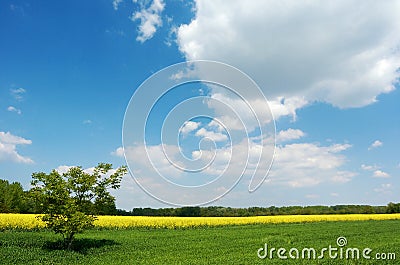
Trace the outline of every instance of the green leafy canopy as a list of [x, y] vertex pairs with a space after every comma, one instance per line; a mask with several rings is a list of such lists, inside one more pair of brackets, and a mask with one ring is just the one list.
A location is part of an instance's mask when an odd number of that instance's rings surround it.
[[48, 174], [41, 172], [32, 174], [32, 186], [31, 193], [43, 215], [37, 217], [45, 222], [47, 226], [55, 232], [63, 235], [65, 241], [69, 248], [73, 240], [76, 233], [81, 233], [86, 229], [92, 227], [97, 215], [107, 213], [107, 209], [115, 208], [115, 199], [110, 193], [109, 189], [119, 189], [122, 178], [127, 172], [126, 166], [122, 166], [113, 171], [112, 164], [100, 163], [89, 173], [81, 168], [83, 167], [72, 167], [66, 172], [62, 174], [55, 170], [53, 170]]

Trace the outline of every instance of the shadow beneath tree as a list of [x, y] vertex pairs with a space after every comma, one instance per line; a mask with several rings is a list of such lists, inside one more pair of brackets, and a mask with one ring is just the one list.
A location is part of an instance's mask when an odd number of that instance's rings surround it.
[[56, 250], [67, 250], [80, 253], [81, 254], [87, 254], [88, 250], [102, 248], [107, 246], [120, 245], [120, 244], [113, 240], [103, 239], [94, 239], [80, 238], [73, 241], [70, 249], [67, 249], [66, 245], [64, 241], [65, 240], [60, 240], [51, 242], [47, 242], [43, 245], [43, 249], [51, 251]]

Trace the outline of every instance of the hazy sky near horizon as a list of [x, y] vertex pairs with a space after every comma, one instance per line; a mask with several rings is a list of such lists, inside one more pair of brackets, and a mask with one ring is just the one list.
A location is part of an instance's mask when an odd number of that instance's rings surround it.
[[[117, 166], [125, 164], [122, 152], [122, 127], [125, 111], [131, 97], [140, 84], [153, 74], [169, 65], [190, 60], [215, 60], [237, 67], [256, 81], [267, 98], [276, 121], [276, 146], [274, 162], [266, 182], [254, 193], [249, 194], [244, 183], [237, 186], [228, 195], [212, 204], [236, 207], [258, 206], [360, 204], [384, 205], [391, 201], [400, 201], [400, 94], [399, 90], [400, 62], [400, 1], [337, 1], [328, 3], [319, 1], [239, 1], [123, 0], [61, 1], [3, 0], [0, 6], [0, 178], [20, 182], [28, 189], [32, 172], [48, 172], [55, 167], [62, 170], [69, 166], [79, 165], [85, 168], [93, 167], [99, 162], [110, 162]], [[130, 176], [125, 176], [120, 190], [115, 192], [118, 208], [129, 209], [136, 207], [167, 207], [141, 190]], [[184, 128], [195, 139], [207, 136], [219, 141], [226, 140], [226, 136], [200, 122], [195, 122]], [[212, 98], [222, 97], [236, 107], [234, 99], [220, 91], [210, 90], [207, 94]], [[165, 105], [174, 105], [171, 98]], [[191, 152], [194, 145], [189, 143]]]

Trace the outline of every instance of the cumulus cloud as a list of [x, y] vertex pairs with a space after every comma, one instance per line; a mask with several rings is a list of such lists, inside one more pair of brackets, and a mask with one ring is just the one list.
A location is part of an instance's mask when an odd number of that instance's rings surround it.
[[13, 106], [9, 106], [7, 109], [7, 111], [12, 112], [14, 112], [18, 114], [18, 115], [22, 114], [22, 111], [21, 110], [16, 108]]
[[[55, 169], [59, 174], [63, 174], [68, 172], [68, 171], [72, 168], [77, 166], [60, 165]], [[91, 167], [89, 168], [84, 168], [83, 171], [84, 172], [88, 174], [93, 174], [95, 167]], [[109, 176], [116, 172], [116, 169], [112, 169], [105, 175], [108, 176]]]
[[278, 143], [285, 142], [302, 138], [305, 134], [304, 132], [298, 129], [294, 129], [290, 128], [287, 130], [282, 130], [277, 133], [276, 138], [276, 142]]
[[368, 150], [371, 150], [382, 146], [383, 144], [384, 143], [378, 140], [374, 141], [369, 147]]
[[55, 169], [59, 174], [63, 174], [67, 172], [68, 172], [69, 169], [73, 167], [74, 166], [61, 165], [59, 166]]
[[118, 147], [117, 149], [111, 152], [111, 156], [112, 155], [119, 157], [124, 157], [124, 151], [123, 147]]
[[[182, 163], [180, 163], [178, 158], [181, 154], [178, 146], [170, 145], [162, 144], [164, 145], [157, 145], [144, 147], [143, 145], [131, 146], [126, 148], [125, 151], [126, 158], [130, 165], [135, 165], [138, 167], [132, 167], [133, 173], [144, 173], [144, 171], [149, 170], [157, 169], [160, 174], [165, 176], [169, 176], [173, 178], [179, 177], [181, 173], [172, 163], [173, 162], [178, 166], [184, 167]], [[119, 153], [124, 152], [118, 147], [117, 152]], [[139, 170], [142, 172], [135, 172], [135, 170]]]
[[377, 178], [389, 178], [390, 176], [389, 174], [383, 171], [376, 165], [368, 165], [362, 164], [361, 167], [363, 170], [373, 172], [372, 177]]
[[165, 7], [165, 4], [163, 0], [153, 0], [150, 5], [151, 6], [146, 7], [146, 2], [141, 2], [141, 10], [134, 13], [131, 17], [132, 21], [140, 20], [140, 24], [138, 27], [138, 35], [136, 40], [142, 43], [153, 37], [156, 32], [158, 28], [162, 26], [162, 21], [161, 14]]
[[32, 141], [12, 134], [9, 132], [0, 132], [0, 161], [11, 161], [13, 162], [29, 164], [33, 163], [33, 160], [31, 158], [20, 155], [16, 149], [18, 145], [28, 145], [32, 144]]
[[212, 121], [208, 123], [208, 126], [213, 129], [214, 129], [219, 132], [222, 132], [224, 129], [224, 127], [218, 122], [213, 119]]
[[345, 164], [346, 160], [345, 156], [340, 153], [352, 146], [348, 144], [336, 144], [328, 146], [322, 146], [312, 143], [295, 143], [277, 147], [274, 163], [270, 173], [271, 182], [293, 187], [298, 187], [315, 186], [322, 183], [345, 183], [350, 181], [357, 174], [353, 172], [342, 170], [341, 167]]
[[301, 108], [307, 105], [308, 103], [306, 99], [303, 97], [294, 96], [287, 98], [281, 97], [277, 97], [268, 101], [270, 107], [275, 119], [277, 120], [281, 117], [286, 116], [292, 116], [292, 120], [295, 121], [297, 117], [296, 112], [296, 110]]
[[[340, 185], [351, 181], [357, 173], [344, 169], [347, 159], [343, 152], [350, 148], [351, 144], [333, 144], [325, 146], [315, 143], [293, 143], [282, 145], [277, 147], [272, 168], [269, 160], [273, 154], [271, 146], [264, 147], [258, 142], [253, 142], [243, 138], [243, 141], [211, 150], [193, 150], [191, 157], [184, 157], [178, 146], [162, 144], [145, 147], [141, 145], [135, 145], [125, 148], [127, 159], [135, 179], [146, 192], [167, 201], [171, 198], [185, 204], [201, 201], [211, 194], [222, 194], [209, 187], [228, 191], [232, 184], [242, 176], [242, 180], [233, 193], [246, 191], [249, 186], [253, 189], [270, 169], [270, 173], [265, 181], [274, 188], [287, 188], [294, 189], [312, 187], [317, 187], [323, 184]], [[179, 185], [187, 186], [200, 185], [195, 189], [184, 189]], [[219, 183], [212, 182], [211, 186], [201, 186], [213, 179]], [[114, 153], [122, 153], [122, 148], [118, 148]], [[185, 170], [198, 169], [202, 170], [189, 172]], [[176, 197], [179, 190], [180, 197]]]
[[377, 169], [378, 167], [375, 165], [368, 165], [362, 164], [361, 167], [363, 170], [369, 171], [373, 171]]
[[28, 145], [32, 143], [32, 141], [30, 140], [25, 139], [21, 137], [13, 135], [9, 132], [0, 132], [0, 141], [6, 144], [12, 144], [17, 145], [21, 144], [24, 145], [28, 144]]
[[201, 137], [208, 138], [216, 142], [224, 141], [228, 140], [228, 139], [227, 135], [222, 133], [218, 132], [211, 131], [204, 128], [200, 128], [196, 133], [195, 135]]
[[250, 132], [260, 126], [266, 125], [271, 123], [273, 114], [274, 106], [269, 105], [263, 98], [241, 98], [236, 95], [227, 92], [227, 90], [213, 87], [210, 91], [210, 97], [207, 101], [207, 107], [214, 110], [216, 117], [224, 126], [230, 130], [241, 130], [246, 129]]
[[[322, 146], [312, 143], [295, 143], [277, 147], [273, 166], [268, 177], [268, 182], [277, 185], [286, 186], [294, 188], [310, 187], [325, 183], [347, 183], [357, 174], [354, 172], [343, 170], [342, 167], [346, 162], [346, 157], [341, 153], [352, 146], [348, 144], [336, 144], [328, 146]], [[233, 177], [239, 176], [243, 173], [243, 169], [246, 168], [245, 177], [253, 174], [256, 168], [261, 168], [260, 172], [266, 172], [269, 166], [265, 161], [259, 161], [259, 159], [262, 148], [259, 144], [252, 143], [248, 145], [244, 141], [229, 147], [225, 147], [214, 150], [210, 150], [194, 151], [192, 156], [205, 162], [212, 161], [212, 165], [204, 170], [203, 173], [213, 176], [221, 175], [229, 164], [230, 175]], [[145, 157], [142, 156], [137, 148], [132, 148], [129, 157], [136, 163], [143, 165], [150, 168], [156, 167], [160, 172], [169, 173], [171, 177], [178, 177], [176, 169], [172, 167], [162, 150], [162, 145], [152, 146], [148, 148], [149, 155], [153, 157], [153, 164], [148, 164]], [[173, 154], [179, 154], [179, 147], [169, 146]], [[231, 154], [244, 154], [245, 159], [236, 156]]]
[[177, 30], [177, 42], [181, 51], [187, 59], [209, 59], [229, 63], [243, 70], [257, 82], [270, 100], [276, 100], [282, 97], [286, 99], [302, 98], [304, 102], [286, 109], [278, 104], [281, 113], [295, 113], [296, 109], [303, 107], [307, 102], [320, 101], [329, 103], [341, 108], [361, 107], [375, 102], [378, 94], [391, 92], [399, 75], [400, 57], [399, 45], [400, 41], [400, 25], [398, 17], [400, 10], [400, 1], [387, 1], [383, 3], [374, 1], [336, 1], [332, 3], [317, 1], [265, 1], [261, 0], [247, 1], [233, 0], [227, 6], [226, 1], [196, 0], [195, 18], [189, 23], [181, 25]]
[[195, 130], [200, 126], [200, 122], [187, 121], [182, 127], [180, 131], [183, 135], [186, 135], [191, 132]]
[[389, 178], [390, 176], [389, 174], [381, 170], [375, 170], [373, 174], [373, 177], [378, 178]]
[[[263, 99], [251, 98], [246, 99], [250, 105], [254, 108], [254, 112], [249, 110], [249, 107], [243, 99], [233, 98], [226, 94], [214, 89], [211, 92], [211, 98], [224, 102], [238, 113], [239, 113], [242, 118], [247, 121], [254, 120], [254, 113], [268, 113]], [[303, 107], [307, 105], [308, 103], [304, 98], [300, 97], [293, 97], [287, 98], [281, 97], [277, 97], [272, 99], [268, 99], [268, 106], [274, 118], [277, 120], [281, 117], [287, 116], [291, 116], [293, 121], [295, 121], [297, 116], [296, 114], [296, 110]], [[221, 120], [227, 120], [232, 126], [227, 127], [233, 128], [237, 128], [241, 126], [238, 120], [233, 124], [228, 120], [232, 117], [221, 116]], [[265, 124], [271, 121], [271, 115], [265, 115], [265, 120], [259, 120], [260, 124]], [[218, 108], [213, 104], [209, 103], [209, 107], [218, 110]]]

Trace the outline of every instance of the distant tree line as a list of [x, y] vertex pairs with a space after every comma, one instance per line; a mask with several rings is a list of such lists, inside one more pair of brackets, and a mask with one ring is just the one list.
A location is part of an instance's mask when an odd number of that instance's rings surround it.
[[273, 206], [269, 207], [259, 207], [239, 208], [223, 207], [219, 206], [199, 207], [166, 208], [155, 209], [151, 208], [135, 208], [130, 211], [118, 210], [118, 215], [143, 216], [161, 216], [204, 217], [235, 217], [258, 216], [289, 215], [301, 215], [324, 214], [372, 214], [395, 213], [400, 213], [400, 203], [390, 203], [386, 206], [354, 205], [317, 206], [291, 206], [277, 207]]
[[35, 208], [34, 203], [28, 194], [29, 192], [23, 190], [23, 188], [21, 184], [17, 182], [9, 183], [9, 181], [0, 179], [0, 213], [35, 213]]
[[[199, 207], [163, 208], [156, 209], [150, 208], [134, 208], [130, 211], [117, 209], [114, 201], [110, 200], [109, 202], [103, 203], [98, 212], [105, 215], [147, 216], [171, 216], [194, 217], [206, 217], [210, 216], [221, 217], [259, 216], [266, 215], [300, 215], [323, 214], [367, 214], [400, 213], [400, 203], [390, 203], [386, 206], [354, 205], [318, 206], [294, 206], [274, 207], [276, 206], [264, 207], [234, 208], [217, 206]], [[25, 191], [20, 183], [16, 182], [10, 183], [9, 181], [0, 179], [0, 213], [42, 213], [42, 210], [35, 200], [31, 190]]]
[[[24, 191], [22, 185], [18, 182], [14, 182], [10, 183], [9, 181], [0, 179], [0, 213], [25, 213], [41, 214], [45, 212], [45, 209], [43, 209], [43, 204], [39, 202], [39, 201], [35, 195], [34, 189]], [[93, 205], [96, 209], [98, 214], [107, 215], [117, 215], [118, 213], [114, 200], [105, 200], [100, 203]], [[88, 202], [92, 204], [94, 203]]]

